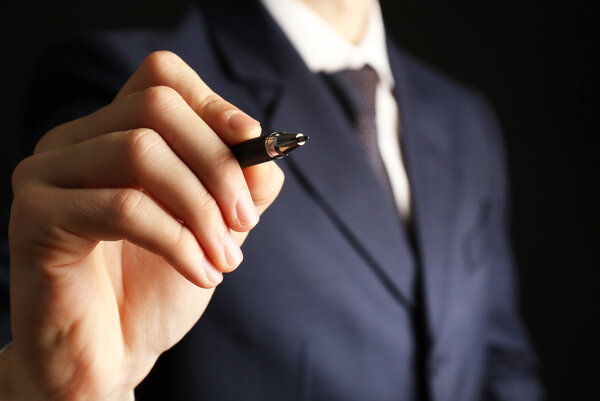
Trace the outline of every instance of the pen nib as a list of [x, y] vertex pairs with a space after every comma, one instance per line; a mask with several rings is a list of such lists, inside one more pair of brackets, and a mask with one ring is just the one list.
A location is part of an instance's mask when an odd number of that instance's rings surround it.
[[298, 145], [300, 146], [304, 145], [305, 142], [308, 141], [309, 137], [302, 134], [297, 134], [296, 139]]
[[286, 155], [293, 150], [300, 146], [303, 146], [309, 137], [304, 135], [300, 133], [295, 133], [277, 132], [276, 148], [278, 153], [282, 155]]

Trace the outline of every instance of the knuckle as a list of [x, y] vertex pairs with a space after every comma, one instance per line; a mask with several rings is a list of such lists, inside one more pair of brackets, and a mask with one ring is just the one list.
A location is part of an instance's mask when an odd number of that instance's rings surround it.
[[221, 190], [225, 192], [224, 197], [226, 199], [234, 199], [245, 183], [241, 169], [237, 161], [232, 157], [231, 152], [224, 150], [225, 151], [216, 152], [213, 156], [212, 165], [213, 167], [212, 172], [216, 175], [215, 182], [218, 182], [221, 186]]
[[185, 227], [184, 225], [179, 225], [176, 232], [173, 237], [173, 245], [171, 249], [176, 249], [180, 250], [187, 249], [192, 245], [194, 245], [192, 242], [193, 236]]
[[149, 54], [144, 61], [143, 64], [151, 78], [156, 81], [161, 81], [164, 77], [166, 71], [180, 65], [183, 62], [181, 58], [171, 51], [161, 50], [163, 51], [155, 51]]
[[14, 193], [18, 192], [18, 190], [24, 183], [28, 181], [31, 174], [35, 169], [34, 166], [36, 164], [35, 161], [34, 156], [29, 156], [18, 163], [14, 169], [11, 178], [11, 182]]
[[168, 86], [162, 85], [150, 87], [144, 90], [142, 94], [143, 107], [153, 116], [159, 115], [163, 113], [171, 111], [181, 106], [184, 101], [180, 94], [174, 89]]
[[33, 154], [37, 154], [46, 152], [54, 150], [67, 144], [65, 133], [72, 129], [72, 126], [85, 117], [80, 117], [80, 118], [70, 121], [59, 124], [52, 128], [43, 135], [34, 146]]
[[232, 105], [226, 101], [219, 95], [211, 91], [210, 92], [199, 97], [199, 99], [195, 107], [197, 111], [215, 111], [229, 109], [235, 109]]
[[155, 149], [163, 143], [161, 136], [154, 130], [146, 128], [138, 128], [125, 133], [124, 138], [124, 143], [126, 158], [132, 163], [134, 167], [143, 167], [150, 158], [151, 160]]
[[220, 176], [223, 182], [229, 182], [230, 180], [233, 182], [242, 182], [242, 172], [238, 162], [233, 156], [231, 152], [227, 149], [223, 149], [214, 153], [212, 163], [214, 172]]
[[[181, 271], [187, 279], [196, 285], [205, 288], [209, 288], [213, 286], [206, 279], [202, 270], [197, 267], [206, 263], [206, 255], [191, 231], [182, 224], [176, 230], [171, 238], [169, 249], [172, 250], [171, 254], [166, 255], [167, 260], [171, 261], [173, 265], [178, 265], [182, 267]], [[189, 269], [190, 265], [194, 268]]]
[[67, 125], [67, 123], [63, 123], [49, 130], [46, 134], [42, 136], [36, 144], [33, 151], [34, 154], [38, 154], [46, 151], [53, 148], [56, 142], [57, 142], [57, 138]]
[[11, 215], [10, 222], [11, 227], [18, 226], [24, 221], [31, 220], [34, 215], [38, 215], [40, 208], [43, 208], [45, 204], [44, 200], [46, 197], [43, 190], [39, 187], [34, 185], [26, 185], [19, 191], [14, 194], [11, 209]]
[[40, 189], [32, 185], [28, 185], [23, 187], [20, 191], [14, 194], [13, 201], [13, 209], [15, 206], [19, 206], [23, 207], [27, 209], [29, 205], [35, 204], [40, 197]]
[[127, 188], [118, 191], [113, 198], [112, 201], [111, 209], [118, 221], [122, 222], [123, 224], [127, 224], [135, 218], [135, 216], [139, 214], [142, 207], [144, 196], [142, 192], [131, 188]]
[[218, 215], [220, 216], [220, 210], [216, 201], [207, 191], [198, 197], [199, 208], [196, 210], [199, 215], [199, 224], [201, 221], [204, 225], [210, 221], [215, 221], [214, 217]]

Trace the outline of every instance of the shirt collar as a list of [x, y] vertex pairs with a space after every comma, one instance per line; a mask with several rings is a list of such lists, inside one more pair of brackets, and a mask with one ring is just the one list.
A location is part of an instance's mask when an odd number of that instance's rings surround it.
[[331, 73], [345, 69], [358, 69], [368, 64], [376, 70], [382, 83], [391, 89], [395, 83], [388, 60], [385, 31], [379, 3], [374, 0], [371, 3], [367, 28], [360, 42], [356, 45], [347, 41], [324, 21], [321, 17], [300, 0], [261, 0], [286, 35], [310, 70], [316, 73], [320, 72]]

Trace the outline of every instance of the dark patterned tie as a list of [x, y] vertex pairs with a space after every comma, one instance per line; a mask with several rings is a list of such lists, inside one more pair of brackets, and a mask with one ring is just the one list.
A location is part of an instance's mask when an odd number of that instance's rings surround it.
[[344, 70], [334, 73], [328, 75], [331, 82], [348, 108], [353, 117], [353, 121], [356, 134], [365, 151], [369, 164], [386, 190], [390, 188], [387, 175], [378, 147], [376, 120], [376, 91], [379, 80], [377, 73], [371, 66], [367, 65], [362, 68], [355, 70]]
[[[376, 90], [379, 79], [375, 70], [368, 65], [358, 70], [344, 70], [327, 76], [353, 117], [355, 130], [359, 140], [363, 146], [369, 163], [379, 179], [383, 188], [393, 200], [393, 195], [387, 174], [378, 148], [375, 106]], [[426, 363], [426, 357], [429, 345], [427, 335], [428, 331], [424, 305], [421, 270], [417, 268], [415, 278], [415, 295], [413, 309], [413, 315], [415, 332], [417, 379], [418, 395], [417, 400], [430, 400], [427, 382]], [[418, 258], [418, 251], [410, 220], [402, 223], [402, 219], [399, 219], [405, 230], [412, 249]]]

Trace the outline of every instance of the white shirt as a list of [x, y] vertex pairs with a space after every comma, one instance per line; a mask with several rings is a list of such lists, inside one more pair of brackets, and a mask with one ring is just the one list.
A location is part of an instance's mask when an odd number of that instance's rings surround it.
[[358, 44], [350, 43], [309, 7], [299, 0], [261, 0], [267, 9], [286, 35], [310, 70], [315, 73], [321, 72], [331, 73], [345, 69], [357, 69], [369, 64], [378, 73], [380, 81], [376, 94], [376, 120], [379, 150], [388, 175], [399, 215], [407, 222], [410, 217], [410, 188], [400, 148], [400, 130], [398, 105], [393, 95], [394, 81], [387, 53], [386, 39], [381, 10], [377, 1], [373, 0], [370, 7], [368, 23], [364, 35]]

